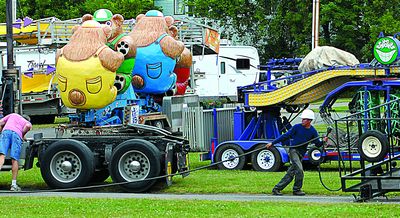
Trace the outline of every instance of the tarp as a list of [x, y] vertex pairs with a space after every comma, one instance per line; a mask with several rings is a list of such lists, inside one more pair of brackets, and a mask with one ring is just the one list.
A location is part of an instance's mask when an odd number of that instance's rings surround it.
[[360, 64], [359, 60], [352, 54], [334, 47], [328, 46], [322, 46], [314, 48], [308, 55], [307, 53], [306, 57], [302, 61], [299, 66], [300, 72], [306, 72], [314, 70], [322, 69], [333, 66], [354, 66]]

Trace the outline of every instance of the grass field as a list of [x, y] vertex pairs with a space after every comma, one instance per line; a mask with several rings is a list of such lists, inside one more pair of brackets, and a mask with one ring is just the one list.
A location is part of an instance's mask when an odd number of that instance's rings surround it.
[[[384, 205], [377, 203], [360, 204], [356, 203], [345, 204], [341, 203], [304, 203], [272, 202], [245, 202], [223, 201], [185, 200], [118, 199], [91, 199], [51, 197], [10, 197], [0, 204], [1, 216], [56, 217], [76, 216], [81, 217], [153, 217], [157, 216], [176, 217], [278, 217], [286, 216], [291, 217], [308, 216], [313, 217], [326, 215], [335, 216], [360, 217], [370, 216], [379, 217], [395, 217], [399, 215], [395, 208], [400, 208], [396, 205]], [[180, 194], [189, 193], [210, 194], [222, 193], [265, 194], [269, 195], [274, 184], [278, 182], [285, 172], [276, 172], [270, 173], [256, 172], [250, 169], [239, 171], [224, 171], [213, 169], [207, 169], [194, 172], [186, 178], [175, 177], [173, 186], [167, 187], [158, 186], [151, 191], [155, 193], [175, 193]], [[309, 195], [350, 195], [349, 193], [337, 192], [330, 192], [323, 188], [319, 181], [318, 173], [314, 170], [307, 170], [305, 176], [304, 191]], [[40, 170], [35, 166], [33, 170], [21, 171], [18, 183], [26, 190], [35, 189], [48, 189], [40, 175]], [[338, 188], [340, 184], [339, 176], [336, 170], [336, 163], [324, 164], [322, 174], [325, 184], [332, 188]], [[11, 177], [11, 172], [2, 172], [0, 178], [0, 189], [5, 190], [9, 188]], [[198, 157], [199, 153], [191, 153], [191, 169], [208, 165], [209, 161], [201, 162]], [[122, 192], [117, 186], [98, 190], [103, 191]], [[282, 192], [291, 196], [291, 184]], [[110, 177], [106, 182], [111, 183]], [[8, 208], [19, 208], [13, 210]]]
[[8, 217], [94, 217], [98, 218], [103, 217], [208, 217], [322, 217], [326, 216], [333, 217], [399, 217], [398, 210], [399, 206], [395, 205], [373, 204], [358, 204], [360, 203], [346, 204], [298, 203], [282, 202], [246, 202], [224, 201], [182, 200], [163, 200], [141, 199], [101, 199], [57, 198], [41, 198], [13, 197], [5, 200], [0, 204], [1, 216]]
[[[88, 199], [76, 198], [48, 197], [6, 197], [0, 205], [1, 216], [8, 217], [140, 217], [154, 217], [158, 216], [169, 217], [318, 217], [322, 216], [345, 217], [399, 217], [400, 205], [387, 205], [380, 203], [309, 203], [287, 202], [247, 202], [225, 201], [183, 200], [130, 199], [98, 199], [92, 198]], [[238, 193], [247, 194], [270, 195], [272, 187], [284, 176], [285, 171], [266, 173], [253, 171], [249, 165], [246, 170], [238, 171], [221, 171], [214, 168], [193, 172], [187, 178], [174, 177], [173, 185], [169, 187], [159, 185], [150, 191], [154, 193], [170, 193], [183, 194], [187, 193], [210, 194]], [[309, 195], [339, 196], [350, 196], [350, 193], [328, 191], [321, 185], [317, 171], [314, 169], [305, 171], [305, 178], [303, 190]], [[39, 168], [35, 167], [27, 171], [21, 171], [18, 181], [24, 190], [49, 189], [41, 177]], [[330, 188], [335, 189], [340, 187], [340, 179], [337, 170], [337, 163], [327, 163], [322, 166], [323, 170], [322, 175], [324, 183]], [[0, 190], [8, 190], [11, 179], [11, 172], [0, 172]], [[199, 162], [199, 153], [190, 153], [191, 169], [209, 165], [210, 161]], [[121, 192], [118, 186], [93, 190], [104, 192]], [[60, 120], [53, 124], [39, 125], [34, 128], [52, 127], [66, 120]], [[292, 183], [282, 192], [287, 195], [291, 195]], [[322, 132], [326, 131], [326, 125], [321, 125], [317, 127]], [[112, 179], [108, 178], [105, 183], [110, 184]], [[397, 196], [397, 192], [388, 196], [391, 197]]]

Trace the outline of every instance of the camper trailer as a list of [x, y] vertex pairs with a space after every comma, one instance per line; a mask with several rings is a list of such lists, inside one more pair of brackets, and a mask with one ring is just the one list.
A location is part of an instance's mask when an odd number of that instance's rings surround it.
[[237, 86], [241, 86], [251, 84], [257, 81], [259, 61], [259, 58], [257, 49], [251, 46], [220, 46], [219, 50], [219, 54], [214, 54], [193, 56], [194, 65], [193, 66], [195, 84], [194, 85], [195, 92], [202, 98], [227, 97], [232, 100], [236, 100], [237, 92]]
[[[65, 107], [62, 103], [56, 85], [57, 81], [54, 77], [55, 71], [55, 59], [56, 49], [39, 46], [27, 46], [23, 47], [16, 47], [14, 50], [15, 60], [15, 64], [20, 70], [21, 75], [20, 77], [21, 85], [20, 89], [21, 93], [22, 109], [23, 113], [29, 115], [33, 123], [53, 123], [56, 116], [64, 115], [66, 114], [75, 112], [75, 110]], [[0, 64], [3, 70], [6, 68], [6, 50], [0, 49]]]

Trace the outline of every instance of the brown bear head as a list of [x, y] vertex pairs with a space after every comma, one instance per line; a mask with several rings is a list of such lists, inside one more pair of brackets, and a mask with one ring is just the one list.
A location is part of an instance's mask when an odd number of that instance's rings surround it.
[[122, 15], [118, 14], [116, 14], [112, 15], [111, 11], [110, 11], [106, 9], [101, 9], [95, 12], [96, 15], [98, 11], [104, 10], [111, 14], [112, 16], [106, 17], [108, 16], [102, 17], [93, 17], [92, 15], [88, 14], [84, 15], [82, 18], [82, 22], [84, 22], [87, 20], [94, 20], [100, 23], [100, 24], [104, 24], [112, 28], [111, 34], [108, 39], [109, 42], [113, 41], [116, 37], [123, 33], [123, 26], [124, 18]]
[[111, 34], [111, 29], [109, 26], [103, 25], [93, 20], [87, 20], [80, 26], [76, 26], [72, 28], [73, 33], [68, 44], [63, 47], [63, 55], [68, 59], [72, 61], [80, 61], [85, 60], [94, 55], [99, 48], [107, 43], [107, 39]]
[[161, 12], [155, 10], [151, 10], [145, 14], [139, 14], [136, 18], [136, 23], [134, 28], [130, 34], [129, 34], [132, 38], [136, 46], [145, 46], [149, 45], [158, 39], [161, 35], [165, 33], [169, 33], [169, 27], [174, 23], [174, 19], [170, 16], [165, 16], [165, 18]]

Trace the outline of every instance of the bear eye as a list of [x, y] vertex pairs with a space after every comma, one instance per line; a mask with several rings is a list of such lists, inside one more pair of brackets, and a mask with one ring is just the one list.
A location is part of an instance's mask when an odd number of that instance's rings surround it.
[[110, 21], [106, 21], [106, 23], [105, 24], [109, 26], [112, 26], [112, 22]]

